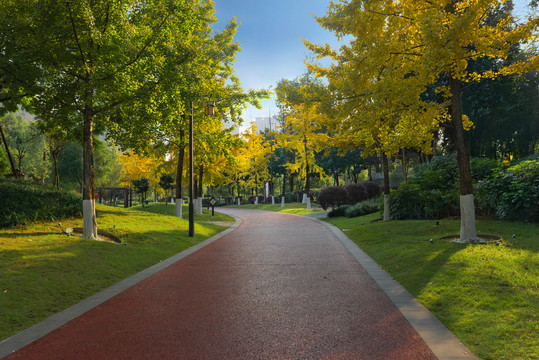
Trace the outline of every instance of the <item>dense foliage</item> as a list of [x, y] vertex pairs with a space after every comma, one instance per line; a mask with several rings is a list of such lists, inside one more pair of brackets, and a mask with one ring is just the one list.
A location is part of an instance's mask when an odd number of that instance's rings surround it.
[[339, 207], [347, 203], [348, 199], [348, 193], [344, 187], [335, 186], [331, 186], [321, 190], [318, 197], [318, 201], [321, 206], [325, 210], [330, 207], [333, 208]]
[[530, 160], [522, 162], [510, 167], [506, 170], [496, 172], [485, 181], [477, 184], [476, 188], [478, 193], [478, 207], [483, 214], [488, 215], [494, 215], [498, 218], [506, 220], [514, 220], [539, 221], [539, 160]]
[[81, 216], [82, 210], [82, 197], [74, 192], [60, 191], [48, 186], [33, 184], [27, 181], [23, 181], [0, 179], [0, 192], [2, 195], [0, 198], [0, 227], [8, 227], [40, 220], [54, 220], [74, 216]]
[[355, 204], [366, 200], [369, 198], [368, 193], [365, 187], [362, 183], [352, 183], [346, 185], [345, 188], [348, 194], [348, 202], [351, 204]]
[[[494, 217], [506, 220], [516, 220], [539, 221], [539, 161], [535, 159], [520, 162], [506, 169], [500, 168], [495, 160], [481, 159], [471, 159], [472, 175], [475, 182], [476, 203], [478, 215], [485, 217]], [[454, 156], [440, 156], [433, 158], [431, 162], [417, 167], [408, 184], [401, 185], [398, 190], [391, 193], [391, 207], [393, 219], [437, 219], [449, 216], [459, 216], [458, 199], [458, 169]]]

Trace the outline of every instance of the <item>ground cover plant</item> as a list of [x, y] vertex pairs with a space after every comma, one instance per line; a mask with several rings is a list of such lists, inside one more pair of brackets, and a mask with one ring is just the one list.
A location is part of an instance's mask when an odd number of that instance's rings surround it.
[[75, 216], [82, 214], [81, 196], [73, 192], [64, 191], [60, 191], [48, 186], [33, 183], [29, 181], [8, 179], [0, 178], [0, 220], [0, 228], [5, 227], [28, 223], [38, 220], [47, 220], [56, 219], [64, 217]]
[[502, 235], [503, 240], [498, 244], [494, 242], [484, 245], [461, 244], [440, 240], [444, 236], [458, 234], [459, 220], [419, 220], [380, 222], [373, 222], [380, 214], [371, 215], [350, 219], [342, 217], [326, 220], [344, 230], [346, 234], [432, 312], [481, 359], [539, 359], [539, 343], [537, 339], [539, 319], [539, 228], [537, 224], [521, 222], [477, 221], [479, 233]]
[[[66, 227], [82, 226], [82, 219], [70, 219], [59, 221], [40, 222], [0, 230], [0, 323], [0, 340], [8, 337], [100, 291], [115, 283], [194, 245], [199, 242], [222, 231], [225, 227], [201, 221], [211, 218], [211, 214], [195, 217], [195, 238], [188, 237], [188, 222], [175, 217], [151, 212], [165, 206], [164, 204], [150, 204], [150, 206], [130, 209], [97, 205], [97, 218], [100, 228], [113, 233], [120, 237], [126, 245], [84, 239], [77, 236], [70, 237], [62, 232]], [[219, 219], [223, 221], [235, 221], [230, 217], [220, 214]]]

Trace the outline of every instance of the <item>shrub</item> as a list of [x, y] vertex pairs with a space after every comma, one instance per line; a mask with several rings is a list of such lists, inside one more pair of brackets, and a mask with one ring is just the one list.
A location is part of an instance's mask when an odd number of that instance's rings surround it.
[[391, 193], [390, 198], [390, 202], [391, 214], [394, 219], [438, 219], [450, 215], [457, 215], [458, 207], [456, 205], [456, 191], [422, 190], [420, 186], [416, 184], [402, 184], [398, 190]]
[[366, 200], [369, 198], [368, 195], [367, 191], [365, 187], [362, 183], [352, 183], [347, 185], [346, 184], [345, 188], [348, 194], [348, 203], [351, 204], [355, 204]]
[[363, 181], [361, 184], [364, 186], [366, 190], [368, 195], [368, 199], [370, 199], [374, 198], [378, 196], [382, 193], [380, 185], [373, 181]]
[[344, 216], [351, 218], [365, 215], [374, 213], [378, 211], [380, 202], [379, 199], [371, 199], [346, 207], [344, 212]]
[[344, 187], [335, 186], [331, 186], [323, 189], [320, 191], [318, 199], [319, 203], [325, 211], [328, 207], [335, 208], [344, 205], [347, 201], [348, 193]]
[[458, 182], [459, 172], [456, 158], [453, 154], [449, 156], [437, 156], [432, 158], [431, 162], [417, 166], [414, 169], [413, 175], [410, 179], [409, 183], [419, 185], [422, 190], [448, 190], [454, 188]]
[[499, 219], [515, 220], [539, 221], [539, 160], [531, 160], [529, 161], [523, 161], [516, 165], [509, 167], [505, 172], [499, 171], [488, 178], [487, 181], [480, 183], [476, 188], [478, 191], [478, 202], [482, 213], [487, 214], [494, 213]]
[[82, 215], [82, 200], [81, 196], [75, 193], [63, 191], [59, 191], [51, 187], [38, 184], [33, 184], [27, 181], [0, 179], [0, 192], [2, 195], [0, 198], [0, 227], [8, 227], [40, 220], [50, 220]]
[[479, 181], [486, 179], [498, 170], [498, 163], [496, 160], [480, 158], [472, 158], [470, 162], [471, 168], [472, 176], [474, 180]]
[[349, 205], [344, 205], [332, 209], [329, 213], [328, 211], [328, 217], [341, 217], [345, 216], [347, 209], [351, 206]]

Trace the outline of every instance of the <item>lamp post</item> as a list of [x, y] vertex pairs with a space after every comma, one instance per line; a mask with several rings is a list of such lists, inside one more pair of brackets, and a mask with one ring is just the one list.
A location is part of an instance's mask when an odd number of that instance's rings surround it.
[[189, 236], [194, 238], [194, 209], [193, 205], [194, 185], [193, 178], [194, 164], [193, 153], [194, 155], [193, 146], [193, 120], [194, 114], [193, 103], [192, 100], [190, 104], [191, 112], [189, 126], [189, 159], [190, 157], [189, 164], [189, 224]]
[[[189, 236], [194, 238], [194, 196], [195, 192], [194, 185], [194, 151], [193, 132], [194, 110], [193, 102], [191, 100], [190, 104], [191, 110], [189, 126], [189, 175]], [[206, 105], [205, 114], [207, 116], [215, 116], [215, 102], [211, 101], [207, 101]]]

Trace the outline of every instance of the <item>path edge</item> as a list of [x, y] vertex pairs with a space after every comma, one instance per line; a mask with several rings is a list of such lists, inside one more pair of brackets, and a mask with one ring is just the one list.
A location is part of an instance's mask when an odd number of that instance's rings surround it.
[[338, 238], [352, 255], [384, 292], [408, 321], [431, 350], [439, 360], [480, 360], [442, 323], [422, 304], [416, 299], [384, 270], [367, 254], [341, 230], [333, 224], [308, 216], [304, 216], [324, 225], [332, 231], [334, 235]]
[[113, 297], [190, 255], [230, 233], [240, 226], [242, 220], [234, 216], [235, 223], [227, 229], [209, 238], [162, 261], [105, 289], [34, 325], [0, 342], [0, 360], [19, 350], [60, 327], [107, 301]]

